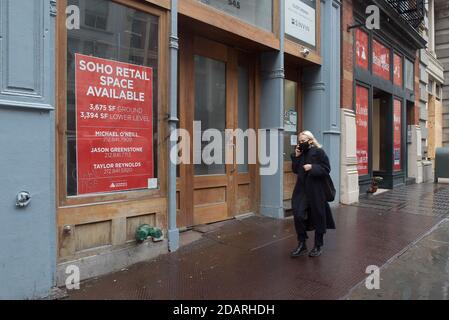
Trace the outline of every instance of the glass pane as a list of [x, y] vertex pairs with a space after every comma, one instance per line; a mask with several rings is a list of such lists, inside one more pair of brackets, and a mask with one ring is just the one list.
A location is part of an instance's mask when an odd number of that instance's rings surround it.
[[[284, 141], [284, 161], [289, 161], [291, 160], [290, 156], [294, 151], [296, 144], [298, 129], [298, 119], [299, 121], [297, 110], [297, 90], [298, 86], [297, 82], [292, 81], [288, 80], [284, 80]], [[292, 142], [295, 142], [294, 146]]]
[[243, 20], [249, 23], [272, 32], [273, 17], [272, 9], [273, 5], [272, 0], [198, 0], [203, 3], [211, 6], [219, 10]]
[[414, 89], [414, 65], [410, 60], [406, 59], [405, 60], [405, 64], [406, 88], [413, 91]]
[[[239, 66], [238, 71], [239, 78], [238, 79], [238, 128], [244, 131], [244, 132], [249, 129], [249, 72], [247, 67]], [[248, 138], [245, 138], [244, 159], [245, 159], [244, 164], [238, 164], [238, 173], [249, 173], [248, 156]]]
[[[67, 191], [69, 196], [87, 193], [99, 193], [150, 188], [149, 176], [144, 186], [142, 177], [148, 175], [150, 171], [152, 177], [157, 178], [158, 121], [157, 117], [158, 95], [158, 48], [159, 18], [107, 0], [68, 0], [68, 5], [77, 5], [81, 12], [81, 29], [68, 30], [67, 38]], [[84, 152], [77, 151], [77, 138], [80, 142], [80, 131], [77, 126], [80, 118], [80, 110], [92, 103], [98, 103], [100, 95], [106, 106], [96, 105], [97, 111], [105, 107], [109, 109], [108, 120], [102, 123], [106, 127], [100, 127], [98, 119], [92, 122], [92, 127], [109, 133], [128, 136], [115, 137], [111, 136], [95, 139], [96, 135], [91, 135], [91, 144], [103, 143], [105, 153], [94, 151]], [[78, 177], [81, 166], [91, 167], [90, 163], [86, 166], [86, 161], [92, 161], [94, 152], [99, 152], [95, 157], [95, 163], [104, 166], [112, 164], [116, 170], [120, 166], [121, 175], [116, 171], [109, 174], [120, 178], [117, 184], [113, 182], [109, 185], [116, 189], [110, 190], [93, 186], [89, 187], [92, 192], [80, 192], [79, 182], [86, 178]], [[82, 73], [81, 64], [77, 58], [83, 57], [93, 65], [98, 63], [103, 66], [90, 72], [89, 81], [83, 81], [78, 78]], [[109, 179], [105, 170], [92, 170], [90, 184], [104, 184], [104, 179]], [[103, 90], [96, 93], [82, 95], [84, 102], [79, 101], [81, 89], [90, 85], [89, 89]], [[120, 121], [117, 128], [111, 128], [112, 118], [120, 116], [129, 121]], [[145, 121], [145, 129], [131, 130], [131, 121], [139, 128]], [[146, 169], [128, 166], [132, 161], [136, 166], [141, 160]], [[106, 78], [115, 79], [113, 83], [105, 84]], [[146, 75], [138, 79], [137, 70]], [[119, 98], [120, 94], [130, 94], [125, 99]], [[91, 114], [101, 116], [102, 112], [95, 112]], [[137, 114], [133, 111], [142, 111], [142, 114]], [[96, 83], [88, 83], [92, 78]], [[107, 71], [104, 66], [112, 67]], [[117, 107], [114, 112], [110, 107]], [[120, 107], [128, 107], [118, 111]], [[108, 147], [111, 152], [105, 152]], [[145, 132], [144, 137], [139, 133]]]
[[[219, 131], [221, 136], [221, 141], [216, 142], [215, 145], [220, 146], [222, 156], [219, 160], [221, 164], [214, 163], [210, 164], [204, 163], [204, 157], [201, 157], [201, 165], [195, 165], [195, 175], [208, 175], [225, 174], [226, 170], [224, 163], [225, 147], [224, 141], [225, 137], [226, 119], [226, 64], [223, 62], [196, 55], [195, 58], [195, 111], [194, 120], [201, 122], [201, 137], [207, 129], [214, 129]], [[201, 151], [203, 152], [204, 148], [215, 141], [212, 137], [211, 141], [206, 141], [201, 143]], [[211, 151], [211, 157], [217, 156], [216, 152], [220, 150]]]
[[402, 171], [402, 155], [401, 157], [402, 151], [402, 103], [400, 100], [394, 99], [394, 113], [393, 120], [394, 142], [394, 171]]
[[391, 76], [390, 71], [390, 67], [391, 63], [390, 58], [390, 49], [385, 46], [379, 42], [373, 39], [372, 59], [373, 57], [373, 74], [378, 76], [386, 80], [390, 80]]
[[369, 151], [369, 126], [368, 128], [369, 120], [369, 89], [358, 85], [356, 87], [356, 129], [357, 137], [356, 141], [357, 151], [357, 165], [358, 171], [360, 176], [364, 176], [369, 174], [369, 157], [368, 159]]

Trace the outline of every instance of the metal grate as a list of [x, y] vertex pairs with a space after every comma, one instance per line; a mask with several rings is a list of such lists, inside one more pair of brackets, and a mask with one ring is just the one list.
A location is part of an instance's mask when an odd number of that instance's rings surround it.
[[424, 0], [386, 0], [395, 10], [397, 12], [414, 28], [418, 30], [422, 27], [424, 19], [425, 13], [425, 4]]

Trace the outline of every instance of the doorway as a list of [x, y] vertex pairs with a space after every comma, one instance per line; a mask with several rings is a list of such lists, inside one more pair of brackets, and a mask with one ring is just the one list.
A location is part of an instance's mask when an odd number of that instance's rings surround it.
[[[255, 181], [256, 165], [250, 164], [248, 155], [249, 149], [248, 138], [243, 139], [245, 143], [239, 145], [243, 148], [244, 160], [236, 155], [237, 151], [243, 152], [236, 144], [238, 140], [235, 136], [227, 141], [225, 131], [240, 129], [244, 132], [248, 129], [256, 128], [255, 117], [255, 66], [253, 57], [229, 46], [201, 37], [187, 33], [181, 35], [180, 62], [180, 113], [180, 126], [189, 132], [191, 149], [191, 163], [180, 165], [178, 184], [180, 227], [187, 227], [217, 222], [233, 218], [237, 215], [254, 212], [256, 204], [256, 185]], [[210, 148], [213, 146], [221, 146], [218, 148]]]
[[286, 211], [286, 216], [290, 216], [292, 214], [291, 207], [291, 200], [295, 185], [296, 185], [297, 175], [292, 170], [291, 155], [294, 151], [298, 140], [298, 135], [302, 130], [302, 104], [301, 85], [300, 81], [301, 77], [301, 69], [293, 64], [286, 64], [285, 70], [284, 89], [284, 159], [283, 163], [284, 169], [284, 179], [283, 183], [284, 197], [284, 208]]
[[372, 121], [372, 168], [373, 176], [379, 176], [384, 178], [383, 184], [382, 182], [380, 187], [390, 188], [388, 176], [391, 175], [392, 169], [391, 162], [392, 164], [392, 118], [391, 113], [392, 95], [385, 92], [374, 88], [373, 96]]

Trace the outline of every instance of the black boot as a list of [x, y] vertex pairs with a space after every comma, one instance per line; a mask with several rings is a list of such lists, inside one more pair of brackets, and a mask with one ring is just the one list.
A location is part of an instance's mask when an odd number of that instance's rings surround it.
[[306, 256], [308, 253], [307, 246], [305, 242], [301, 242], [298, 246], [296, 250], [291, 253], [291, 257], [293, 258], [302, 256]]
[[322, 254], [322, 250], [321, 247], [317, 246], [316, 247], [315, 246], [309, 254], [309, 257], [317, 257], [321, 255]]

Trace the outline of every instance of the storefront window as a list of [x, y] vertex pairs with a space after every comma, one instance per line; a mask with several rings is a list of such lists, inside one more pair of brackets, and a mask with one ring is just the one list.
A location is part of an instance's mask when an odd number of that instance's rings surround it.
[[407, 59], [405, 59], [405, 72], [406, 88], [412, 91], [414, 91], [414, 63]]
[[273, 30], [273, 0], [198, 0], [201, 2], [240, 19], [261, 28], [271, 31]]
[[295, 147], [297, 144], [298, 122], [297, 102], [298, 88], [298, 83], [287, 79], [284, 82], [284, 146], [284, 161], [291, 161], [290, 156], [294, 151]]
[[401, 157], [402, 147], [402, 103], [400, 100], [394, 99], [394, 171], [402, 171], [402, 161]]
[[367, 33], [359, 29], [356, 29], [355, 34], [356, 32], [356, 48], [355, 46], [356, 58], [357, 66], [363, 69], [368, 70], [369, 62], [368, 58], [369, 56], [369, 37]]
[[158, 188], [158, 164], [157, 149], [158, 145], [157, 108], [158, 104], [159, 22], [158, 17], [106, 0], [69, 0], [67, 5], [77, 5], [81, 12], [81, 29], [67, 31], [67, 192], [68, 196]]
[[379, 42], [373, 39], [373, 74], [378, 76], [386, 80], [391, 80], [390, 71], [390, 63], [391, 65], [390, 56], [390, 49], [386, 47]]
[[362, 86], [356, 86], [356, 117], [357, 139], [357, 153], [358, 171], [360, 176], [369, 175], [368, 163], [369, 141], [369, 133], [368, 129], [369, 117], [369, 103], [368, 105], [369, 97], [369, 90]]
[[402, 57], [396, 54], [394, 54], [394, 84], [402, 88], [403, 84], [403, 66]]
[[301, 42], [307, 45], [314, 47], [316, 46], [316, 10], [317, 0], [285, 0], [285, 32], [288, 37]]
[[[201, 56], [195, 54], [195, 121], [201, 125], [201, 136], [205, 139], [201, 139], [202, 143], [200, 150], [195, 150], [195, 159], [201, 159], [201, 164], [195, 164], [195, 176], [226, 174], [226, 168], [223, 162], [225, 151], [224, 143], [225, 139], [226, 119], [226, 64], [224, 62]], [[217, 150], [212, 150], [212, 146], [217, 143], [217, 137], [204, 135], [204, 132], [210, 129], [214, 129], [219, 131], [221, 135], [221, 139], [218, 144], [222, 146], [221, 154], [216, 154]]]

